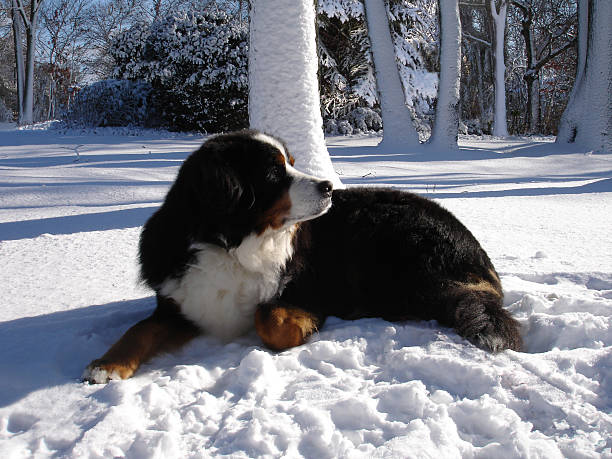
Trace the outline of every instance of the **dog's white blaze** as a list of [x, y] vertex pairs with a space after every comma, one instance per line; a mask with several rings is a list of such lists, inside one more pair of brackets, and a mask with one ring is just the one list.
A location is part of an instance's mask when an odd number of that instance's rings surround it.
[[288, 156], [286, 151], [282, 143], [273, 137], [268, 135], [264, 133], [256, 133], [253, 138], [261, 142], [266, 143], [273, 146], [279, 150], [283, 155], [288, 162]]
[[247, 332], [254, 327], [254, 313], [258, 304], [269, 300], [279, 291], [280, 275], [286, 263], [293, 254], [292, 240], [296, 226], [281, 230], [268, 230], [260, 235], [253, 234], [245, 238], [239, 246], [228, 251], [213, 244], [197, 244], [192, 247], [199, 250], [195, 263], [191, 265], [180, 279], [168, 279], [162, 285], [160, 292], [176, 301], [180, 306], [182, 314], [200, 327], [207, 333], [228, 341]]
[[294, 223], [311, 219], [321, 215], [327, 211], [331, 205], [331, 201], [322, 197], [318, 187], [323, 180], [319, 178], [300, 172], [290, 165], [288, 154], [282, 143], [275, 138], [264, 133], [255, 133], [254, 139], [273, 146], [284, 156], [286, 169], [288, 174], [293, 180], [289, 190], [292, 207], [287, 221], [290, 225]]

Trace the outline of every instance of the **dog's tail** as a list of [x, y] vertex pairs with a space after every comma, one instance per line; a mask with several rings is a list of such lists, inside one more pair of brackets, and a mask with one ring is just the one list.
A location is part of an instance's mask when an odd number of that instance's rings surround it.
[[482, 284], [465, 284], [454, 291], [457, 295], [452, 321], [455, 328], [460, 335], [479, 347], [492, 352], [498, 352], [508, 349], [518, 351], [522, 350], [522, 339], [520, 333], [520, 325], [503, 306], [503, 297], [501, 291], [491, 286], [484, 288]]

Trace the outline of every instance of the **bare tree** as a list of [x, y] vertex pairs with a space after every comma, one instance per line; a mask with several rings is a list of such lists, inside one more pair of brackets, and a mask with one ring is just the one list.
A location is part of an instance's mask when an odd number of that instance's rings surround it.
[[557, 139], [557, 143], [578, 143], [583, 147], [591, 150], [612, 152], [612, 81], [612, 32], [610, 26], [612, 22], [612, 2], [608, 0], [585, 0], [578, 3], [579, 22], [578, 43], [578, 63], [576, 79], [568, 105], [561, 120]]
[[576, 19], [572, 3], [566, 0], [556, 0], [545, 2], [538, 0], [513, 0], [511, 4], [521, 12], [521, 33], [524, 40], [526, 63], [526, 68], [523, 78], [527, 87], [527, 95], [528, 133], [540, 133], [540, 71], [544, 66], [576, 44]]
[[490, 12], [490, 5], [488, 0], [461, 0], [460, 5], [460, 14], [462, 33], [462, 70], [461, 97], [461, 114], [464, 120], [468, 122], [478, 121], [478, 125], [471, 124], [472, 132], [485, 133], [491, 133], [491, 110], [492, 104], [490, 100], [494, 94], [493, 88], [494, 82], [494, 68], [492, 58], [493, 48], [492, 50], [494, 32]]
[[115, 35], [125, 30], [136, 22], [150, 19], [142, 2], [135, 0], [103, 0], [95, 3], [89, 10], [89, 19], [87, 24], [88, 38], [92, 52], [89, 64], [90, 71], [100, 78], [107, 78], [112, 74], [113, 62], [109, 52]]
[[[11, 14], [12, 18], [15, 52], [17, 84], [18, 92], [18, 107], [19, 115], [18, 120], [19, 124], [31, 124], [33, 120], [34, 88], [34, 76], [36, 41], [36, 35], [38, 27], [39, 15], [40, 9], [44, 0], [32, 0], [28, 3], [24, 0], [12, 0], [11, 6], [12, 10]], [[23, 48], [24, 38], [25, 36], [25, 54]]]
[[47, 3], [41, 12], [41, 30], [39, 48], [46, 61], [44, 68], [48, 77], [47, 91], [48, 96], [47, 119], [54, 119], [58, 103], [58, 94], [61, 92], [65, 93], [63, 103], [67, 109], [70, 102], [70, 87], [75, 81], [75, 75], [81, 66], [87, 51], [87, 43], [85, 39], [87, 30], [85, 26], [89, 2], [85, 0], [60, 0]]

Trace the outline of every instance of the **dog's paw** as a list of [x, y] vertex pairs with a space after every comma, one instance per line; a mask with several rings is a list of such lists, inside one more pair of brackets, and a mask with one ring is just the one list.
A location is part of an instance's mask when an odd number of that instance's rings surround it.
[[99, 359], [93, 361], [87, 366], [82, 375], [82, 380], [91, 384], [104, 384], [112, 380], [127, 379], [134, 373], [134, 369], [128, 366], [116, 363], [112, 363]]
[[307, 339], [317, 328], [316, 318], [311, 314], [298, 308], [285, 307], [281, 306], [263, 305], [257, 309], [255, 316], [255, 324], [256, 330], [265, 345], [272, 350], [279, 351], [298, 346], [304, 344]]

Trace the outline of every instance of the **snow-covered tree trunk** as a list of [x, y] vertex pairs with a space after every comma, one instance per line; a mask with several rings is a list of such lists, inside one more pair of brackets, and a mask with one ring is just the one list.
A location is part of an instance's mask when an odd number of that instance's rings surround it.
[[590, 150], [612, 152], [612, 27], [612, 2], [608, 0], [587, 0], [578, 3], [579, 9], [578, 66], [575, 84], [566, 109], [561, 119], [557, 141], [559, 143], [575, 142]]
[[432, 135], [429, 143], [435, 150], [455, 150], [459, 148], [457, 143], [459, 119], [459, 97], [461, 70], [461, 26], [459, 14], [459, 5], [458, 0], [439, 0], [440, 36], [440, 74], [437, 105]]
[[325, 144], [318, 83], [318, 60], [316, 46], [315, 8], [313, 0], [252, 0], [250, 18], [249, 81], [249, 118], [251, 127], [283, 139], [296, 159], [296, 168], [304, 172], [331, 180], [336, 187], [343, 186], [334, 170]]
[[575, 141], [577, 120], [582, 110], [582, 104], [580, 100], [576, 100], [578, 93], [584, 91], [580, 89], [584, 84], [584, 75], [587, 52], [587, 47], [589, 31], [589, 5], [587, 1], [578, 3], [578, 40], [577, 61], [576, 76], [573, 88], [565, 110], [560, 120], [556, 142], [559, 143], [567, 143]]
[[507, 0], [503, 0], [499, 1], [499, 9], [496, 4], [496, 0], [490, 0], [490, 9], [493, 20], [495, 35], [495, 46], [494, 50], [495, 64], [495, 103], [493, 135], [503, 137], [508, 137], [506, 111], [505, 76], [504, 45], [507, 9]]
[[418, 148], [420, 144], [417, 132], [410, 113], [405, 104], [405, 98], [396, 61], [395, 51], [389, 27], [389, 23], [384, 0], [365, 0], [364, 2], [371, 48], [374, 64], [383, 124], [383, 141], [378, 145], [386, 150], [400, 150], [404, 151]]

